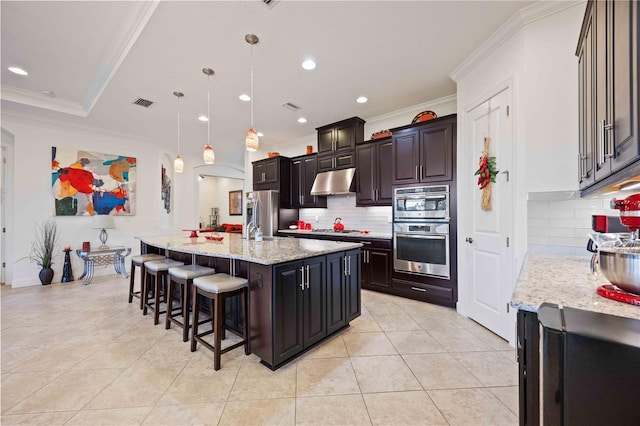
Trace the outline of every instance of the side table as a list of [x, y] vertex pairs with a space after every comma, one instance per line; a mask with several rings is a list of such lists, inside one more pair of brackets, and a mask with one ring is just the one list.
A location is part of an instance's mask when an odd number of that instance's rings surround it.
[[85, 277], [84, 285], [90, 284], [94, 274], [94, 265], [108, 265], [113, 264], [115, 271], [119, 274], [126, 278], [128, 278], [124, 261], [125, 257], [131, 253], [131, 248], [123, 247], [113, 247], [111, 248], [102, 250], [84, 251], [79, 249], [75, 252], [84, 262], [84, 270], [82, 274], [78, 279]]

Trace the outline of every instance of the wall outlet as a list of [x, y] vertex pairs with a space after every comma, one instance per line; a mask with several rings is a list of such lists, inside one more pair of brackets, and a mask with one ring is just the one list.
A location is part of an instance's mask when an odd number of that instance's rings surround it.
[[387, 220], [388, 223], [391, 223], [392, 221], [392, 216], [390, 215], [388, 215]]
[[315, 218], [315, 222], [318, 223], [319, 221], [319, 217], [320, 219], [319, 215], [316, 215]]

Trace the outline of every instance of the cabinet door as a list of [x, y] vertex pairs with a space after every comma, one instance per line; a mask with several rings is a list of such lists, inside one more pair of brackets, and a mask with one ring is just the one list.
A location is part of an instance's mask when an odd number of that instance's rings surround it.
[[300, 286], [303, 281], [301, 270], [303, 262], [293, 262], [274, 267], [274, 310], [273, 314], [274, 340], [274, 365], [289, 359], [304, 348], [303, 338], [304, 321], [303, 316], [303, 291]]
[[609, 51], [609, 91], [608, 96], [610, 113], [606, 123], [613, 126], [606, 132], [607, 140], [612, 145], [610, 151], [615, 153], [612, 163], [612, 170], [616, 171], [639, 158], [638, 122], [639, 116], [638, 107], [638, 3], [634, 1], [607, 1], [611, 25], [609, 31], [610, 41], [608, 45]]
[[335, 253], [326, 256], [327, 295], [327, 334], [330, 334], [347, 325], [347, 299], [345, 273], [344, 267], [345, 261], [344, 253]]
[[358, 145], [356, 149], [356, 206], [361, 206], [376, 205], [375, 193], [375, 189], [376, 176], [375, 169], [377, 165], [375, 153], [376, 144], [372, 143], [362, 145]]
[[330, 156], [320, 157], [318, 157], [317, 162], [318, 172], [320, 172], [329, 171], [334, 169], [334, 166], [335, 156], [331, 155]]
[[347, 270], [345, 276], [346, 286], [347, 320], [348, 322], [361, 315], [361, 288], [360, 275], [361, 271], [360, 250], [356, 249], [357, 250], [351, 250], [345, 253], [345, 256], [347, 260]]
[[594, 64], [593, 51], [594, 47], [593, 28], [593, 12], [584, 18], [588, 21], [578, 56], [579, 70], [579, 185], [580, 189], [585, 188], [595, 182], [594, 173], [594, 152], [596, 129], [594, 117], [593, 69]]
[[607, 140], [608, 133], [604, 127], [608, 124], [607, 119], [607, 90], [606, 86], [607, 80], [607, 38], [606, 34], [607, 24], [607, 4], [603, 1], [594, 1], [593, 8], [595, 26], [593, 27], [594, 45], [593, 55], [594, 65], [594, 73], [592, 82], [594, 90], [594, 118], [596, 126], [596, 140], [595, 149], [596, 153], [595, 176], [597, 182], [611, 174], [611, 161], [612, 153], [609, 151], [610, 145]]
[[279, 173], [279, 162], [277, 158], [265, 161], [265, 178], [264, 183], [275, 183], [279, 182], [280, 178]]
[[307, 284], [303, 292], [303, 347], [308, 347], [323, 339], [327, 334], [327, 328], [326, 311], [327, 307], [326, 292], [326, 278], [325, 257], [318, 257], [306, 260], [305, 259], [304, 266]]
[[302, 203], [301, 207], [326, 207], [327, 200], [326, 196], [312, 196], [310, 193], [312, 187], [317, 173], [318, 166], [316, 154], [303, 158], [302, 163]]
[[429, 126], [425, 129], [420, 129], [420, 168], [419, 173], [421, 182], [425, 182], [451, 180], [453, 172], [452, 161], [454, 134], [453, 123], [443, 124], [444, 125]]
[[302, 159], [295, 159], [291, 161], [290, 182], [290, 208], [299, 208], [303, 201], [302, 199], [304, 191], [303, 184], [303, 168]]
[[266, 169], [265, 164], [261, 162], [262, 163], [257, 163], [253, 164], [253, 181], [254, 189], [258, 189], [254, 187], [259, 184], [263, 183], [266, 177], [265, 171]]
[[419, 150], [418, 130], [413, 130], [393, 137], [393, 184], [418, 183]]
[[393, 155], [393, 149], [392, 140], [378, 142], [377, 148], [377, 160], [375, 166], [377, 170], [377, 190], [376, 197], [377, 205], [391, 206], [392, 204], [393, 191], [392, 186], [393, 179], [392, 164], [389, 160]]
[[333, 152], [334, 148], [334, 128], [328, 128], [326, 129], [318, 130], [317, 139], [318, 137], [318, 146], [317, 146], [319, 154]]
[[367, 262], [369, 270], [369, 280], [367, 284], [378, 287], [390, 288], [392, 283], [391, 279], [392, 257], [390, 250], [371, 248], [373, 249], [368, 249]]
[[337, 151], [354, 149], [356, 144], [356, 124], [352, 123], [344, 124], [337, 126], [334, 131], [335, 139], [335, 150]]

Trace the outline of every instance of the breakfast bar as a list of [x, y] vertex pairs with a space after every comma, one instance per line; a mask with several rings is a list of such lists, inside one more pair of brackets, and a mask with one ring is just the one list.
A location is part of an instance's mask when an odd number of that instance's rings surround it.
[[[161, 254], [188, 264], [196, 264], [215, 268], [216, 272], [247, 278], [249, 282], [249, 331], [251, 352], [261, 358], [263, 364], [274, 370], [349, 325], [350, 321], [359, 316], [361, 311], [360, 280], [360, 253], [361, 243], [326, 241], [275, 237], [259, 241], [243, 239], [240, 234], [225, 234], [221, 241], [210, 241], [201, 236], [196, 238], [181, 235], [139, 236], [142, 254], [151, 253]], [[232, 302], [226, 306], [225, 326], [231, 329], [240, 329], [242, 319]]]

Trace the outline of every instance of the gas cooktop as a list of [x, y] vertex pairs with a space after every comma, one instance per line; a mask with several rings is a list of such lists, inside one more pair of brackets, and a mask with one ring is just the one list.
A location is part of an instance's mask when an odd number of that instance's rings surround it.
[[313, 229], [312, 232], [332, 233], [358, 233], [361, 231], [357, 230], [344, 230], [324, 229]]

